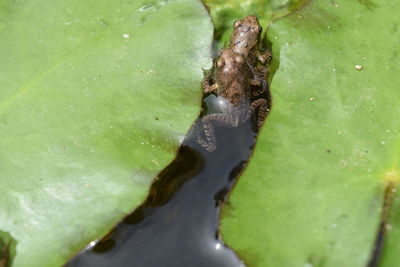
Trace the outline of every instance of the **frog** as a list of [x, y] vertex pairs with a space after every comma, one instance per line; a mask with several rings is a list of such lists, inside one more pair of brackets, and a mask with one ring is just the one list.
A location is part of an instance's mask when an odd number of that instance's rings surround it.
[[[267, 68], [265, 66], [270, 60], [272, 55], [270, 51], [261, 51], [261, 38], [262, 28], [256, 16], [254, 15], [249, 15], [242, 19], [234, 22], [233, 27], [233, 32], [230, 41], [229, 49], [231, 49], [234, 53], [243, 57], [253, 73], [254, 77], [251, 82], [255, 86], [260, 86], [266, 79], [268, 72]], [[209, 87], [203, 92], [207, 94]], [[266, 87], [264, 83], [262, 87]]]
[[252, 101], [252, 83], [253, 75], [251, 70], [242, 56], [236, 54], [230, 49], [225, 49], [220, 54], [215, 64], [214, 69], [210, 72], [214, 75], [208, 77], [203, 85], [205, 94], [215, 93], [217, 95], [221, 113], [208, 114], [201, 118], [201, 122], [203, 127], [203, 132], [200, 128], [197, 132], [198, 143], [208, 151], [212, 152], [216, 150], [217, 144], [214, 127], [216, 125], [232, 128], [237, 127], [250, 119], [255, 110], [258, 110], [258, 127], [261, 127], [268, 109], [268, 103], [266, 99], [262, 98]]
[[266, 66], [271, 59], [272, 55], [270, 51], [261, 51], [261, 38], [262, 28], [256, 16], [254, 15], [249, 15], [242, 19], [234, 22], [233, 27], [233, 32], [230, 41], [229, 48], [236, 54], [243, 56], [248, 64], [255, 78], [252, 81], [253, 85], [258, 86], [263, 90], [258, 91], [258, 95], [264, 93], [266, 88], [266, 79], [268, 75], [268, 69]]
[[226, 127], [236, 127], [249, 120], [257, 109], [258, 113], [256, 117], [257, 123], [257, 131], [261, 126], [268, 112], [270, 104], [269, 99], [259, 97], [260, 95], [268, 93], [268, 86], [266, 80], [267, 71], [263, 65], [267, 64], [271, 54], [261, 52], [260, 48], [261, 44], [261, 33], [262, 29], [255, 15], [250, 15], [234, 23], [233, 30], [229, 47], [222, 50], [214, 62], [212, 69], [209, 71], [203, 80], [202, 86], [204, 95], [215, 94], [219, 99], [221, 113], [208, 114], [202, 117], [198, 124], [203, 125], [201, 129], [197, 131], [197, 140], [199, 144], [209, 152], [215, 151], [217, 147], [217, 143], [214, 126], [218, 125]]

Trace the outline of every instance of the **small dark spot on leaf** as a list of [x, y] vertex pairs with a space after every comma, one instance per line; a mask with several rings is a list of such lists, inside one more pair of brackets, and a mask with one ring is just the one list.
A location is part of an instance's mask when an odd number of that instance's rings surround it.
[[315, 267], [321, 267], [325, 265], [326, 259], [324, 256], [314, 255], [310, 255], [308, 258], [308, 264]]
[[331, 153], [331, 150], [329, 149], [325, 151], [328, 153]]
[[397, 23], [393, 23], [392, 26], [392, 31], [390, 32], [394, 33], [398, 32], [399, 28], [399, 24]]
[[109, 26], [109, 23], [105, 20], [101, 18], [100, 17], [99, 22], [104, 26]]
[[154, 118], [155, 120], [159, 120], [159, 119], [156, 115]]
[[378, 7], [378, 5], [372, 1], [370, 0], [358, 0], [359, 3], [363, 5], [369, 10], [371, 10], [377, 7]]

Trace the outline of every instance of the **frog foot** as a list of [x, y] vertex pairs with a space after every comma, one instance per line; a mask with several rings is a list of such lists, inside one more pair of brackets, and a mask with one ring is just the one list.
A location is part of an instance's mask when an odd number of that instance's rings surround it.
[[218, 125], [231, 128], [237, 126], [236, 122], [231, 120], [226, 114], [220, 113], [216, 113], [212, 114], [209, 114], [203, 117], [201, 120], [203, 127], [197, 131], [197, 140], [200, 145], [205, 148], [208, 152], [212, 152], [216, 150], [217, 144], [215, 132], [214, 125]]
[[258, 55], [258, 59], [261, 63], [261, 64], [265, 65], [271, 60], [272, 54], [270, 51], [265, 51], [267, 52], [261, 53]]
[[203, 90], [204, 95], [205, 94], [209, 94], [214, 92], [218, 89], [218, 85], [217, 83], [211, 84], [210, 85], [210, 80], [206, 79], [204, 79], [203, 82], [202, 86]]
[[205, 149], [209, 152], [212, 152], [216, 150], [216, 140], [215, 133], [213, 125], [209, 123], [205, 123], [202, 121], [201, 123], [200, 121], [196, 130], [197, 136], [197, 142]]

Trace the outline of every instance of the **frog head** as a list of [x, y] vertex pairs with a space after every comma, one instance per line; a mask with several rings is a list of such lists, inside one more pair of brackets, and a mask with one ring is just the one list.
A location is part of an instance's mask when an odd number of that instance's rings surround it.
[[251, 15], [237, 21], [233, 24], [234, 31], [231, 38], [230, 47], [236, 55], [237, 54], [241, 55], [246, 58], [250, 55], [252, 57], [251, 53], [255, 53], [258, 49], [260, 44], [260, 39], [262, 28], [259, 23], [257, 17], [253, 15]]

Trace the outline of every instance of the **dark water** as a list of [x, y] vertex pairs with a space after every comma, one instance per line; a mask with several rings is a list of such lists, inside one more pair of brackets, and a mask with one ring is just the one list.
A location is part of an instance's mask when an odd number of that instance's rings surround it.
[[[226, 194], [231, 188], [247, 161], [255, 142], [256, 134], [253, 130], [253, 124], [250, 120], [237, 128], [216, 127], [217, 145], [217, 150], [211, 153], [204, 150], [196, 141], [194, 127], [189, 131], [175, 160], [165, 169], [161, 172], [157, 180], [153, 185], [145, 203], [118, 225], [109, 236], [95, 246], [89, 247], [70, 261], [66, 266], [73, 267], [83, 266], [87, 267], [92, 266], [100, 267], [119, 266], [157, 267], [162, 266], [181, 267], [235, 267], [244, 265], [234, 252], [225, 246], [218, 236], [219, 204], [225, 201]], [[212, 111], [215, 106], [215, 97], [210, 96], [206, 99], [208, 109]]]

